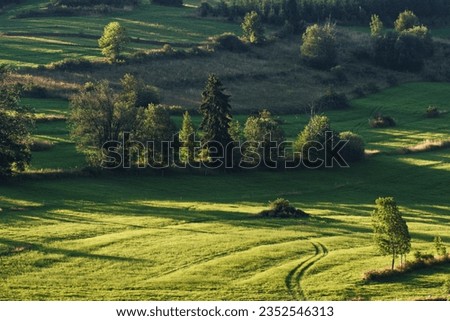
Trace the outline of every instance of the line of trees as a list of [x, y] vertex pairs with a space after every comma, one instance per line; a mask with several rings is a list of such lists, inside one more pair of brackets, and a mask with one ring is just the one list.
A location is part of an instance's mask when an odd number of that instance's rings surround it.
[[[199, 111], [203, 119], [197, 131], [188, 112], [184, 113], [180, 132], [171, 119], [169, 110], [164, 106], [152, 103], [143, 106], [137, 102], [142, 85], [131, 75], [125, 75], [122, 81], [122, 90], [116, 93], [111, 88], [108, 82], [87, 83], [82, 90], [71, 98], [70, 130], [79, 150], [85, 154], [91, 165], [106, 167], [146, 167], [147, 161], [153, 162], [152, 166], [160, 164], [171, 165], [170, 159], [178, 163], [217, 164], [219, 158], [229, 167], [234, 167], [244, 163], [252, 168], [264, 165], [271, 168], [277, 168], [276, 160], [288, 156], [304, 159], [314, 157], [314, 168], [329, 164], [338, 156], [335, 151], [342, 151], [348, 163], [364, 159], [364, 144], [361, 137], [352, 133], [341, 136], [338, 132], [331, 130], [328, 118], [320, 115], [314, 116], [300, 135], [295, 145], [297, 151], [304, 151], [303, 156], [298, 152], [289, 156], [280, 152], [279, 147], [284, 141], [285, 136], [279, 120], [266, 110], [262, 110], [259, 114], [248, 117], [242, 130], [238, 121], [233, 121], [230, 98], [220, 80], [214, 75], [209, 76], [202, 94], [202, 100]], [[342, 141], [348, 138], [349, 142], [343, 147]], [[239, 151], [233, 151], [239, 145]], [[151, 141], [151, 146], [144, 145]], [[324, 159], [321, 163], [317, 158]]]
[[303, 21], [311, 22], [324, 21], [330, 17], [340, 22], [355, 23], [368, 23], [372, 14], [376, 14], [386, 21], [392, 23], [395, 19], [398, 13], [408, 9], [416, 12], [420, 12], [423, 18], [440, 23], [447, 21], [450, 13], [450, 2], [443, 0], [430, 0], [426, 1], [420, 0], [343, 0], [337, 1], [321, 0], [230, 0], [226, 1], [222, 0], [213, 7], [209, 5], [204, 5], [200, 6], [200, 11], [201, 15], [208, 15], [223, 16], [233, 19], [244, 17], [247, 12], [254, 11], [261, 15], [263, 22], [279, 25], [283, 25], [287, 21], [293, 26], [295, 26]]

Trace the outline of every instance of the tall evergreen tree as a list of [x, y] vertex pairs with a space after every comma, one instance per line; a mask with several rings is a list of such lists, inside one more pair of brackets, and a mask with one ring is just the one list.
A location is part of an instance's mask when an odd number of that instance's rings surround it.
[[393, 197], [380, 197], [375, 201], [376, 207], [372, 215], [375, 243], [381, 254], [392, 256], [392, 263], [391, 268], [394, 269], [395, 264], [395, 260], [398, 255], [404, 255], [410, 252], [411, 246], [411, 239], [406, 221], [402, 218], [401, 214]]
[[[202, 93], [202, 102], [199, 109], [203, 117], [200, 127], [204, 134], [203, 139], [203, 143], [209, 146], [212, 141], [220, 143], [222, 146], [224, 151], [226, 146], [232, 141], [229, 131], [230, 125], [232, 120], [230, 100], [230, 96], [224, 93], [224, 89], [220, 80], [212, 73], [208, 78], [204, 91]], [[217, 156], [224, 156], [219, 153]]]

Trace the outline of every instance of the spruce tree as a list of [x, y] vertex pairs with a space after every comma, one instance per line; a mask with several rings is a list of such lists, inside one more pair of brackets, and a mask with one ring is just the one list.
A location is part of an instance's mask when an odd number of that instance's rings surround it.
[[[229, 131], [230, 125], [232, 120], [230, 100], [230, 96], [224, 93], [224, 89], [220, 80], [212, 73], [208, 78], [204, 91], [202, 93], [202, 102], [199, 110], [203, 117], [200, 127], [204, 134], [203, 137], [203, 144], [205, 144], [209, 147], [213, 141], [222, 145], [224, 151], [226, 146], [232, 141]], [[223, 156], [220, 150], [217, 156]]]

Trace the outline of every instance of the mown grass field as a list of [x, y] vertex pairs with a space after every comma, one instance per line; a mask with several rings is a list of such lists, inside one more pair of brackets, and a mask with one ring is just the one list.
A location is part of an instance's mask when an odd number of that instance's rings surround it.
[[26, 9], [35, 9], [47, 2], [34, 0], [28, 2], [28, 6], [24, 5], [0, 13], [0, 63], [5, 63], [20, 67], [26, 66], [33, 67], [68, 58], [78, 58], [82, 57], [92, 59], [102, 57], [97, 40], [101, 35], [106, 24], [112, 21], [118, 21], [125, 27], [132, 38], [131, 42], [127, 47], [127, 52], [131, 52], [141, 49], [148, 49], [159, 48], [166, 43], [176, 47], [183, 47], [203, 42], [210, 36], [228, 32], [235, 32], [240, 34], [240, 24], [222, 21], [203, 19], [196, 16], [196, 8], [192, 5], [181, 8], [166, 7], [148, 4], [142, 4], [138, 10], [118, 12], [100, 16], [46, 17], [15, 19], [10, 18], [15, 14]]
[[[412, 83], [387, 90], [352, 102], [352, 110], [329, 113], [333, 127], [339, 130], [353, 130], [363, 135], [370, 148], [393, 153], [376, 155], [348, 169], [280, 171], [245, 171], [238, 173], [188, 173], [168, 172], [163, 176], [158, 172], [143, 174], [123, 173], [112, 176], [59, 178], [25, 178], [0, 186], [0, 279], [0, 299], [7, 300], [349, 300], [407, 300], [442, 297], [442, 284], [450, 271], [449, 265], [415, 272], [386, 283], [362, 283], [362, 275], [365, 271], [389, 266], [389, 257], [378, 256], [372, 244], [370, 216], [375, 198], [388, 195], [395, 197], [409, 226], [413, 249], [432, 253], [434, 235], [440, 235], [446, 243], [450, 242], [449, 216], [450, 210], [450, 158], [448, 150], [405, 155], [394, 153], [397, 148], [416, 144], [426, 139], [449, 138], [448, 113], [437, 119], [423, 118], [424, 109], [431, 103], [448, 110], [449, 84]], [[36, 153], [33, 168], [55, 168], [73, 161], [75, 150], [68, 140], [64, 121], [38, 125], [36, 135], [65, 140], [70, 150], [57, 150], [59, 143], [51, 151]], [[312, 214], [308, 220], [261, 219], [255, 215], [277, 197], [289, 199], [294, 205]], [[391, 129], [369, 129], [367, 121], [371, 113], [380, 111], [397, 119], [398, 127]], [[288, 137], [294, 137], [307, 121], [305, 114], [282, 116]], [[41, 112], [67, 111], [65, 101], [53, 101], [53, 105], [40, 102], [36, 107]]]

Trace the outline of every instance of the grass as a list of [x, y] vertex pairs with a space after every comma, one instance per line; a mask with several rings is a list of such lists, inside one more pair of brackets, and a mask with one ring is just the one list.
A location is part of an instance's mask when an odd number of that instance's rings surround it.
[[[285, 172], [252, 171], [230, 174], [215, 172], [207, 176], [191, 173], [167, 173], [163, 176], [156, 172], [143, 174], [127, 173], [89, 177], [24, 179], [0, 185], [0, 249], [1, 271], [0, 300], [327, 300], [409, 300], [441, 296], [443, 282], [450, 271], [450, 266], [443, 265], [401, 276], [397, 281], [380, 284], [362, 282], [363, 272], [374, 269], [381, 269], [389, 265], [390, 258], [377, 255], [372, 244], [370, 216], [375, 198], [388, 195], [395, 197], [408, 224], [412, 237], [413, 251], [433, 252], [433, 236], [440, 235], [445, 243], [450, 242], [450, 231], [442, 227], [449, 224], [449, 191], [450, 163], [448, 150], [436, 150], [431, 152], [411, 154], [379, 154], [348, 169], [318, 170], [301, 170]], [[366, 138], [369, 147], [390, 150], [425, 138], [434, 139], [449, 135], [447, 115], [436, 119], [425, 118], [422, 114], [428, 105], [448, 101], [448, 84], [415, 83], [401, 86], [352, 102], [352, 110], [329, 113], [334, 128], [355, 129]], [[37, 137], [58, 142], [52, 149], [39, 155], [33, 166], [40, 168], [77, 166], [82, 164], [68, 139], [64, 121], [38, 124]], [[311, 218], [302, 220], [261, 219], [256, 214], [268, 207], [268, 202], [279, 197], [288, 199], [292, 205], [311, 214]], [[399, 118], [398, 127], [385, 131], [368, 128], [367, 115], [381, 106], [383, 112]], [[44, 113], [67, 112], [67, 105], [59, 100], [26, 101]], [[306, 116], [282, 116], [288, 136], [293, 137], [306, 121]]]
[[[132, 40], [128, 47], [128, 53], [140, 49], [151, 49], [158, 48], [167, 43], [176, 48], [200, 43], [204, 41], [210, 36], [227, 32], [240, 32], [240, 24], [197, 18], [194, 7], [173, 8], [148, 4], [143, 4], [137, 9], [130, 12], [117, 12], [107, 15], [87, 17], [51, 17], [16, 19], [10, 19], [17, 10], [7, 11], [0, 14], [0, 63], [6, 63], [21, 67], [33, 67], [66, 58], [77, 58], [81, 57], [92, 59], [101, 57], [101, 53], [98, 47], [97, 39], [101, 36], [104, 26], [111, 21], [118, 21], [126, 28]], [[36, 5], [31, 1], [30, 8]]]
[[[428, 295], [437, 295], [449, 267], [443, 267], [411, 275], [402, 283], [361, 285], [363, 271], [388, 265], [390, 258], [377, 256], [371, 245], [370, 213], [373, 199], [381, 195], [395, 195], [409, 224], [413, 239], [413, 249], [432, 250], [432, 237], [439, 233], [447, 243], [450, 235], [442, 226], [448, 223], [448, 186], [443, 178], [450, 170], [448, 162], [436, 167], [421, 163], [423, 159], [449, 157], [441, 152], [432, 155], [404, 156], [401, 160], [388, 156], [374, 158], [349, 170], [317, 171], [299, 171], [282, 173], [260, 172], [245, 172], [239, 175], [219, 174], [205, 177], [186, 174], [162, 177], [158, 175], [145, 176], [119, 175], [113, 177], [23, 181], [0, 187], [1, 220], [2, 270], [1, 299], [144, 300], [156, 299], [229, 300], [352, 299], [356, 297], [371, 299], [412, 299]], [[296, 206], [313, 215], [309, 220], [280, 220], [255, 218], [256, 213], [267, 206], [267, 201], [278, 197], [287, 198]], [[301, 268], [307, 259], [315, 262], [308, 268]], [[316, 246], [320, 245], [327, 251], [317, 253]], [[425, 283], [429, 284], [425, 289], [417, 286]], [[204, 190], [201, 186], [216, 186]], [[429, 193], [416, 193], [425, 189]]]

